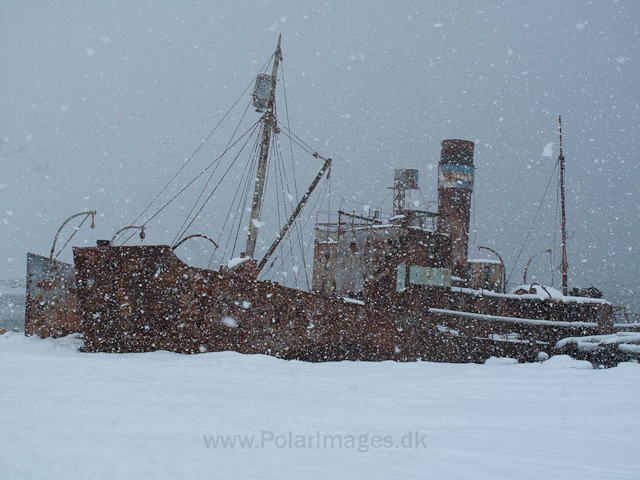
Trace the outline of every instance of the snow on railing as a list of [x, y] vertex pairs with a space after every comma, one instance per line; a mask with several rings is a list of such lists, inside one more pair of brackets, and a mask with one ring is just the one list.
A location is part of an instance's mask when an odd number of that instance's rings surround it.
[[597, 335], [581, 337], [569, 337], [561, 340], [556, 343], [556, 348], [560, 348], [570, 343], [575, 343], [580, 350], [593, 349], [601, 345], [614, 344], [618, 344], [618, 349], [621, 351], [634, 352], [640, 352], [640, 345], [634, 344], [635, 343], [640, 342], [640, 332], [619, 332], [614, 334], [602, 335]]
[[539, 319], [531, 319], [515, 317], [498, 316], [485, 314], [433, 308], [427, 310], [431, 313], [450, 316], [457, 316], [489, 321], [498, 321], [522, 324], [535, 325], [561, 326], [574, 327], [598, 327], [598, 324], [593, 322], [581, 322], [555, 321]]

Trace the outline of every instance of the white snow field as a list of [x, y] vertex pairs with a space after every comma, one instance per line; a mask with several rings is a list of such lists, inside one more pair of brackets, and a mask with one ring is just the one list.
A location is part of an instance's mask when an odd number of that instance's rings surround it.
[[[504, 359], [493, 359], [486, 364], [382, 363], [349, 362], [313, 364], [226, 352], [187, 356], [165, 352], [138, 354], [89, 354], [78, 351], [80, 341], [72, 337], [56, 340], [24, 337], [20, 332], [0, 335], [0, 477], [4, 479], [376, 479], [559, 479], [563, 478], [588, 479], [640, 478], [640, 365], [628, 363], [609, 369], [592, 369], [590, 364], [556, 356], [543, 363], [519, 365]], [[227, 435], [236, 445], [222, 447]]]

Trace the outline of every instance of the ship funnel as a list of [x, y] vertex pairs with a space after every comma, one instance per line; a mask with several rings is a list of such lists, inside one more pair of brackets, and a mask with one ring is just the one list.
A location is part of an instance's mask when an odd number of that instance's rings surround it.
[[437, 228], [438, 232], [448, 234], [452, 243], [452, 253], [453, 273], [458, 276], [467, 277], [464, 273], [467, 259], [471, 198], [473, 187], [475, 169], [473, 164], [474, 148], [474, 143], [470, 141], [451, 139], [441, 141], [441, 158], [439, 163], [438, 180], [438, 211], [439, 215]]

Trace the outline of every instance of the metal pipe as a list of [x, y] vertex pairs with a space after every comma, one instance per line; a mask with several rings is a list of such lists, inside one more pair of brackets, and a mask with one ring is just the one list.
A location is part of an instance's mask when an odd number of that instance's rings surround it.
[[216, 249], [220, 246], [214, 241], [208, 237], [204, 235], [198, 234], [193, 234], [186, 237], [179, 241], [176, 245], [172, 247], [172, 250], [174, 250], [191, 238], [198, 237], [206, 239], [214, 245]]
[[523, 281], [523, 285], [527, 285], [527, 279], [526, 281], [528, 268], [533, 259], [538, 255], [542, 253], [548, 252], [551, 256], [552, 254], [552, 250], [550, 249], [546, 249], [548, 250], [541, 251], [534, 254], [528, 261], [525, 267], [524, 272]]
[[375, 218], [370, 217], [366, 217], [352, 213], [342, 212], [344, 211], [339, 210], [338, 213], [339, 215], [343, 215], [369, 222], [377, 224], [381, 224], [383, 223], [379, 220]]
[[129, 229], [140, 229], [140, 237], [143, 241], [146, 235], [145, 232], [145, 228], [144, 224], [143, 226], [128, 226], [124, 227], [116, 232], [109, 243], [113, 244], [120, 233]]
[[66, 219], [60, 227], [55, 235], [50, 255], [50, 259], [53, 259], [53, 254], [54, 254], [57, 241], [62, 230], [68, 222], [77, 217], [84, 215], [88, 216], [91, 215], [92, 219], [91, 228], [95, 230], [95, 219], [96, 211], [89, 211], [87, 212], [81, 212], [73, 215]]

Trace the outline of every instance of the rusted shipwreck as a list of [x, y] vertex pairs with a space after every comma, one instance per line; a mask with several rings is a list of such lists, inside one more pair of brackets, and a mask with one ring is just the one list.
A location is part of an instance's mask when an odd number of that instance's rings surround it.
[[[393, 212], [385, 218], [378, 210], [362, 214], [342, 211], [318, 216], [315, 231], [312, 285], [308, 291], [261, 278], [261, 273], [281, 241], [286, 237], [319, 182], [328, 175], [332, 161], [312, 152], [325, 163], [260, 262], [254, 260], [270, 146], [282, 127], [275, 117], [275, 90], [281, 53], [279, 42], [270, 74], [263, 73], [257, 76], [252, 102], [261, 114], [256, 169], [252, 200], [247, 243], [241, 255], [215, 269], [192, 267], [178, 258], [174, 251], [188, 235], [170, 245], [128, 246], [100, 240], [96, 247], [74, 247], [72, 266], [49, 257], [28, 254], [26, 323], [24, 333], [52, 337], [80, 331], [86, 352], [142, 352], [160, 350], [187, 353], [228, 350], [309, 361], [370, 360], [481, 362], [492, 356], [507, 356], [530, 362], [571, 347], [555, 347], [564, 338], [615, 334], [612, 304], [599, 298], [569, 296], [548, 288], [528, 285], [513, 293], [505, 293], [504, 263], [467, 260], [470, 204], [474, 178], [474, 143], [461, 140], [443, 140], [438, 175], [438, 210], [434, 213], [417, 203], [418, 171], [396, 169], [393, 188]], [[617, 350], [612, 361], [624, 359]]]

